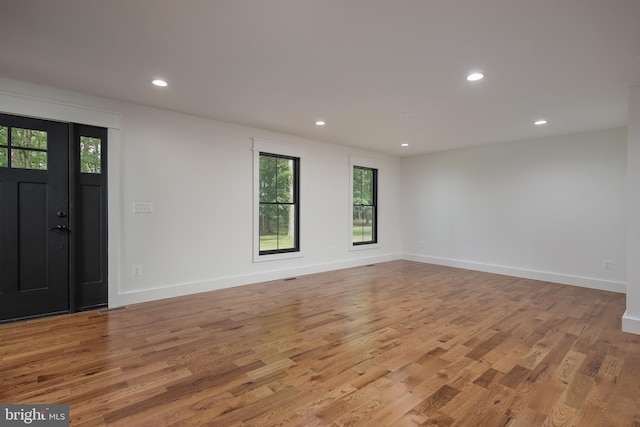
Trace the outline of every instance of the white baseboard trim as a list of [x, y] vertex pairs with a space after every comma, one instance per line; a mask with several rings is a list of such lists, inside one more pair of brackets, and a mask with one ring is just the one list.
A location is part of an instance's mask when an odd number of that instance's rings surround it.
[[622, 318], [622, 331], [625, 332], [640, 335], [640, 317], [636, 317], [629, 314], [626, 310]]
[[377, 263], [402, 259], [401, 254], [391, 254], [323, 264], [263, 272], [259, 273], [218, 278], [206, 281], [174, 284], [167, 286], [128, 291], [121, 291], [109, 298], [109, 307], [113, 308], [133, 304], [216, 290], [262, 282], [276, 280], [305, 275], [362, 266]]
[[403, 259], [420, 262], [439, 265], [466, 269], [504, 275], [569, 285], [620, 293], [626, 293], [626, 282], [613, 281], [548, 272], [480, 263], [476, 262], [413, 254], [404, 254]]
[[[113, 308], [131, 304], [181, 296], [268, 281], [349, 268], [401, 259], [432, 264], [472, 270], [569, 285], [621, 293], [626, 293], [626, 283], [576, 276], [494, 265], [469, 261], [413, 254], [391, 254], [350, 260], [263, 272], [259, 273], [218, 278], [205, 281], [172, 284], [167, 286], [120, 292], [109, 296], [109, 307]], [[640, 319], [629, 316], [625, 313], [623, 320], [623, 331], [640, 334]]]

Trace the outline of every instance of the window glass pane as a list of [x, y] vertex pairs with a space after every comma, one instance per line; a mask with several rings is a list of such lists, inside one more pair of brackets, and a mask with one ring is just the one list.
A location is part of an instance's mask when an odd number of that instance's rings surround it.
[[6, 148], [8, 145], [8, 128], [0, 125], [0, 167], [8, 167], [8, 149]]
[[28, 169], [47, 170], [47, 153], [43, 151], [38, 151], [18, 149], [11, 149], [11, 164], [12, 168], [23, 169]]
[[277, 202], [282, 203], [292, 203], [294, 193], [293, 186], [294, 172], [293, 159], [279, 158], [277, 160], [277, 174], [276, 178], [277, 182]]
[[294, 237], [295, 233], [295, 205], [278, 205], [278, 219], [279, 223], [278, 232], [278, 249], [291, 249], [295, 247], [295, 241]]
[[365, 242], [374, 240], [373, 231], [374, 216], [373, 215], [373, 207], [367, 206], [354, 206], [353, 231], [353, 242]]
[[80, 138], [80, 167], [82, 173], [88, 173], [101, 174], [101, 139], [92, 137], [82, 136]]
[[354, 167], [353, 172], [353, 204], [358, 205], [362, 204], [361, 190], [362, 184], [362, 169]]
[[283, 205], [268, 204], [260, 206], [259, 220], [260, 222], [260, 251], [269, 251], [295, 248], [295, 205]]
[[371, 194], [371, 188], [368, 187], [367, 180], [367, 172], [372, 172], [358, 167], [354, 167], [353, 188], [353, 202], [355, 205], [370, 204]]
[[361, 169], [362, 183], [361, 193], [362, 199], [362, 204], [369, 205], [373, 205], [373, 170], [369, 169]]
[[259, 218], [260, 241], [259, 250], [261, 251], [278, 250], [278, 218], [277, 205], [260, 205]]
[[11, 141], [13, 147], [17, 147], [32, 148], [46, 150], [47, 148], [47, 132], [45, 131], [17, 128], [11, 128]]
[[276, 165], [277, 161], [276, 157], [260, 155], [260, 162], [259, 183], [260, 187], [260, 202], [267, 202], [271, 203], [276, 201], [277, 193], [276, 181], [277, 171]]

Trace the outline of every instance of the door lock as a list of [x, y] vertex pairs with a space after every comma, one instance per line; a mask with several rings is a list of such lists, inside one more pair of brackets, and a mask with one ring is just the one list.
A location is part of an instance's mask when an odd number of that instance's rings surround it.
[[69, 230], [66, 225], [62, 224], [59, 224], [55, 226], [50, 228], [50, 230], [66, 231], [70, 231]]

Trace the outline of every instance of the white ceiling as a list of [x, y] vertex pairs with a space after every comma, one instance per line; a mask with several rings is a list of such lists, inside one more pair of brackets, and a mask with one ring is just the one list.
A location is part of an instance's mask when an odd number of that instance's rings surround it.
[[[0, 0], [0, 76], [129, 101], [318, 140], [365, 148], [401, 156], [492, 143], [622, 126], [626, 125], [628, 88], [640, 84], [640, 0]], [[478, 83], [466, 82], [466, 74], [481, 69], [487, 77]], [[160, 90], [149, 83], [159, 76], [169, 81], [169, 87]], [[545, 127], [532, 126], [539, 117], [550, 120]], [[328, 124], [320, 129], [313, 123], [323, 118]]]

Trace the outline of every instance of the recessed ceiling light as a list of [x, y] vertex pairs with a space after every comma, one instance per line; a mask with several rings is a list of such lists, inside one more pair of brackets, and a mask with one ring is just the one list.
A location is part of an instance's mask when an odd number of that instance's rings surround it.
[[401, 147], [407, 147], [410, 145], [407, 143], [401, 143], [401, 145], [400, 143]]
[[541, 119], [543, 120], [538, 120], [534, 122], [534, 125], [540, 126], [544, 125], [548, 123], [547, 120]]
[[325, 126], [326, 124], [326, 122], [321, 120], [319, 120], [315, 122], [315, 125], [318, 126]]
[[483, 79], [484, 75], [482, 73], [478, 72], [475, 72], [468, 75], [467, 78], [468, 81], [477, 81]]
[[152, 81], [152, 84], [159, 87], [164, 87], [168, 86], [167, 82], [161, 79], [156, 79]]

